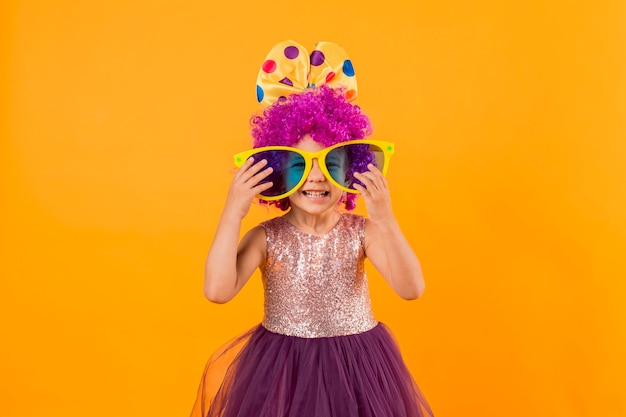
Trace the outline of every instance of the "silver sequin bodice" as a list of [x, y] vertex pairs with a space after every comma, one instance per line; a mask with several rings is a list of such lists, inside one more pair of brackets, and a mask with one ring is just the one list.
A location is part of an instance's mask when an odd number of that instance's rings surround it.
[[361, 333], [372, 329], [377, 323], [373, 315], [364, 265], [364, 217], [343, 213], [341, 218], [331, 231], [323, 235], [313, 235], [302, 232], [281, 216], [262, 223], [267, 237], [267, 262], [261, 270], [265, 293], [265, 315], [262, 325], [270, 331], [281, 334], [306, 338], [328, 337]]

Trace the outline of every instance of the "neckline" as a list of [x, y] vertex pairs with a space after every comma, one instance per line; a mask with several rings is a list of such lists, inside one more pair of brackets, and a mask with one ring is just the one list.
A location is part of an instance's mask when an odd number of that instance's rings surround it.
[[280, 220], [288, 225], [292, 229], [297, 232], [303, 235], [317, 237], [323, 237], [333, 233], [338, 226], [344, 219], [344, 213], [338, 213], [339, 217], [335, 224], [326, 232], [321, 234], [309, 233], [302, 230], [292, 223], [286, 219], [284, 215], [279, 217]]

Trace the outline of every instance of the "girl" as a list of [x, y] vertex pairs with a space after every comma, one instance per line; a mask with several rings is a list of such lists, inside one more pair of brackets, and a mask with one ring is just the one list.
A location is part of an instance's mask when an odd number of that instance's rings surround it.
[[[424, 288], [420, 265], [394, 217], [384, 174], [394, 145], [365, 139], [371, 132], [370, 120], [351, 102], [356, 96], [356, 83], [351, 62], [338, 44], [319, 43], [311, 55], [296, 42], [286, 41], [275, 46], [264, 63], [258, 79], [257, 98], [266, 108], [263, 114], [251, 118], [254, 149], [234, 156], [239, 168], [232, 181], [214, 239], [206, 261], [205, 296], [213, 302], [224, 303], [232, 299], [258, 267], [261, 271], [265, 292], [265, 312], [263, 322], [222, 349], [210, 359], [202, 379], [192, 416], [231, 417], [404, 417], [433, 416], [428, 405], [413, 380], [388, 329], [373, 316], [363, 261], [368, 258], [397, 294], [404, 299], [417, 299]], [[248, 231], [238, 243], [241, 223], [255, 198], [287, 212]], [[369, 218], [351, 214], [357, 195], [363, 196]]]

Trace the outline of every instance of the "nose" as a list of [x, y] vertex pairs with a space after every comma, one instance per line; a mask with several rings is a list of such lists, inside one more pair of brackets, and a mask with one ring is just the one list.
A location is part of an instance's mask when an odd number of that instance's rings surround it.
[[307, 178], [307, 181], [314, 182], [321, 182], [325, 180], [325, 177], [320, 167], [317, 159], [313, 159], [312, 163], [312, 167]]

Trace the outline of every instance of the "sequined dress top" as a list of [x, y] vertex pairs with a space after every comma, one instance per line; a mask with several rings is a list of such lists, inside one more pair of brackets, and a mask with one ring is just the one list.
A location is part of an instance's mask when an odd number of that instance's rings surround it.
[[305, 338], [329, 337], [362, 333], [374, 328], [378, 323], [374, 318], [364, 266], [365, 219], [359, 215], [343, 214], [332, 230], [322, 235], [314, 235], [303, 232], [282, 217], [277, 217], [263, 223], [267, 238], [267, 261], [261, 269], [265, 295], [265, 312], [262, 324], [269, 331], [280, 334]]

